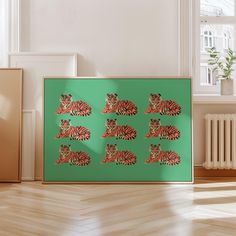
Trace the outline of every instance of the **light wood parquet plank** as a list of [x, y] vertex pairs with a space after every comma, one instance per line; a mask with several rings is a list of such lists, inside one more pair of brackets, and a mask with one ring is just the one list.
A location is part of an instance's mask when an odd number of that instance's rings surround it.
[[117, 236], [115, 235], [128, 236], [159, 235], [163, 236], [175, 235], [198, 236], [213, 235], [215, 236], [236, 235], [236, 179], [225, 179], [203, 179], [199, 180], [193, 185], [75, 185], [44, 185], [39, 182], [24, 182], [20, 184], [0, 184], [0, 236], [26, 236], [30, 235], [69, 236], [80, 235], [85, 236], [108, 235]]

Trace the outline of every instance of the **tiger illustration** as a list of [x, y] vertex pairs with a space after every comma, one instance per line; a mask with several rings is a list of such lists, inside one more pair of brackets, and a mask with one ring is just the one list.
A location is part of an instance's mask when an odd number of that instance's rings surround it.
[[131, 152], [126, 150], [122, 151], [118, 151], [117, 149], [117, 145], [115, 144], [107, 144], [106, 151], [106, 155], [105, 157], [102, 161], [102, 163], [109, 163], [114, 162], [117, 164], [128, 165], [132, 165], [136, 163], [136, 155]]
[[91, 114], [92, 110], [90, 106], [85, 102], [81, 100], [75, 101], [74, 102], [71, 94], [65, 95], [62, 94], [60, 97], [60, 105], [58, 109], [56, 110], [56, 114], [63, 114], [70, 113], [71, 116], [88, 116]]
[[162, 101], [161, 94], [150, 94], [149, 99], [149, 105], [145, 112], [145, 114], [155, 113], [159, 113], [162, 115], [168, 115], [172, 116], [179, 115], [181, 112], [181, 108], [179, 104], [172, 100], [163, 100]]
[[160, 119], [151, 119], [149, 123], [149, 132], [144, 136], [147, 138], [159, 137], [162, 139], [175, 140], [179, 138], [180, 136], [180, 131], [174, 126], [161, 126]]
[[71, 126], [70, 120], [61, 120], [60, 125], [60, 130], [58, 134], [57, 134], [55, 138], [57, 139], [64, 138], [70, 138], [70, 140], [81, 140], [81, 141], [85, 140], [89, 140], [90, 138], [90, 132], [86, 127], [80, 126], [75, 126], [77, 127]]
[[158, 145], [151, 144], [150, 147], [150, 154], [149, 158], [144, 162], [150, 164], [154, 163], [159, 162], [162, 164], [173, 165], [178, 165], [180, 162], [180, 158], [178, 154], [176, 152], [172, 151], [162, 151], [159, 143]]
[[129, 116], [136, 115], [138, 111], [137, 107], [135, 105], [132, 101], [128, 100], [119, 100], [118, 96], [115, 92], [114, 94], [107, 94], [106, 100], [106, 104], [103, 110], [102, 109], [102, 113], [115, 113], [118, 115], [122, 115]]
[[135, 139], [137, 134], [136, 130], [132, 127], [127, 125], [121, 125], [123, 126], [117, 125], [117, 120], [115, 119], [107, 119], [106, 126], [106, 130], [104, 134], [101, 136], [104, 138], [112, 137], [116, 137], [116, 139], [130, 140]]
[[60, 153], [59, 157], [56, 161], [57, 164], [60, 164], [69, 163], [70, 165], [85, 166], [90, 164], [90, 156], [86, 153], [82, 151], [77, 152], [71, 151], [71, 149], [70, 145], [60, 145], [59, 152]]

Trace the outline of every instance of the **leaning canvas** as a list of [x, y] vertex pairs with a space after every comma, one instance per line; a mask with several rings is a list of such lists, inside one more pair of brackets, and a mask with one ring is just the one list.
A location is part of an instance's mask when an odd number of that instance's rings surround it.
[[189, 182], [193, 182], [192, 163], [192, 123], [191, 82], [190, 78], [78, 78], [44, 78], [44, 182], [49, 183], [57, 182], [106, 183], [122, 183]]

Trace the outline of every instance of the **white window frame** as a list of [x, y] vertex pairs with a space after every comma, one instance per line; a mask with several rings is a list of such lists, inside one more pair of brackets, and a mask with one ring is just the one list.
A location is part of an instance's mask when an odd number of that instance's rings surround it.
[[192, 29], [193, 35], [193, 90], [194, 94], [218, 94], [219, 92], [219, 85], [213, 86], [201, 85], [200, 82], [200, 29], [200, 25], [203, 24], [223, 24], [228, 25], [226, 24], [234, 25], [234, 49], [236, 49], [236, 0], [235, 1], [234, 8], [235, 15], [233, 16], [200, 16], [200, 0], [193, 0], [193, 31]]

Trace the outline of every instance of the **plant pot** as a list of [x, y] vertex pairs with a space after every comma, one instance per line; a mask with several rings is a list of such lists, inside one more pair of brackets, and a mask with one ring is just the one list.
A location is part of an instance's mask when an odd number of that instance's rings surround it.
[[233, 81], [232, 79], [221, 79], [221, 95], [232, 95], [234, 94]]

